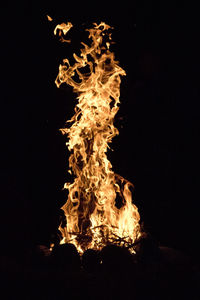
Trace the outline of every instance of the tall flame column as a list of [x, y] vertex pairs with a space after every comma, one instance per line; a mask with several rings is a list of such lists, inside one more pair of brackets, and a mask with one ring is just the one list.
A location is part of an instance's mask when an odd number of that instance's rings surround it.
[[[65, 228], [60, 227], [63, 238], [63, 242], [70, 242], [74, 243], [80, 252], [90, 248], [99, 249], [108, 241], [112, 242], [116, 236], [123, 238], [128, 242], [133, 242], [138, 237], [140, 230], [139, 221], [140, 217], [137, 208], [132, 202], [130, 187], [131, 183], [127, 181], [112, 171], [112, 166], [108, 159], [106, 154], [109, 144], [114, 136], [118, 134], [118, 130], [113, 126], [114, 118], [119, 108], [120, 84], [121, 80], [119, 75], [126, 75], [124, 70], [120, 67], [114, 57], [114, 53], [110, 52], [109, 48], [111, 39], [110, 27], [103, 22], [98, 25], [95, 23], [93, 28], [88, 30], [89, 37], [92, 41], [90, 47], [83, 42], [80, 56], [74, 55], [75, 63], [71, 66], [68, 59], [64, 59], [62, 64], [59, 68], [59, 73], [56, 79], [57, 88], [63, 83], [70, 85], [78, 95], [78, 102], [75, 108], [75, 115], [68, 121], [72, 125], [68, 128], [61, 129], [62, 133], [68, 135], [68, 140], [67, 145], [71, 153], [69, 160], [69, 166], [74, 175], [74, 179], [73, 183], [66, 183], [64, 188], [68, 189], [68, 198], [66, 203], [62, 208], [65, 214], [67, 223]], [[117, 195], [121, 197], [122, 204], [120, 209], [116, 207], [115, 202]], [[79, 81], [74, 81], [75, 75], [78, 75]], [[89, 72], [84, 72], [84, 67], [88, 68]]]

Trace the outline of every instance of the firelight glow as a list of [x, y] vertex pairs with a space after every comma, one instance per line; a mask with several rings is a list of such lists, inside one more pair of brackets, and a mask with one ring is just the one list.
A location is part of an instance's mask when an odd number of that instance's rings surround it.
[[[75, 113], [70, 120], [67, 121], [66, 128], [61, 129], [62, 133], [67, 135], [68, 139], [66, 145], [71, 153], [69, 159], [69, 171], [74, 177], [73, 183], [65, 183], [64, 188], [68, 190], [68, 197], [66, 203], [62, 208], [66, 218], [66, 226], [60, 226], [59, 229], [62, 235], [62, 239], [61, 243], [73, 243], [81, 254], [89, 248], [99, 250], [107, 244], [129, 245], [134, 243], [140, 237], [140, 227], [139, 223], [140, 217], [137, 207], [132, 202], [131, 183], [113, 172], [111, 163], [108, 159], [106, 153], [113, 138], [119, 133], [114, 124], [114, 118], [119, 109], [120, 86], [121, 80], [120, 76], [126, 75], [125, 71], [120, 67], [114, 56], [114, 53], [110, 51], [111, 37], [111, 27], [103, 22], [99, 24], [94, 23], [92, 28], [87, 30], [89, 33], [90, 46], [82, 43], [79, 56], [73, 53], [74, 63], [71, 65], [68, 59], [64, 59], [62, 64], [59, 67], [59, 72], [55, 82], [58, 88], [63, 83], [72, 86], [74, 92], [77, 93], [77, 103], [75, 107]], [[67, 24], [61, 24], [54, 30], [55, 35], [58, 28], [64, 35], [71, 29], [72, 24], [68, 22]], [[121, 207], [116, 207], [116, 199], [120, 199]]]

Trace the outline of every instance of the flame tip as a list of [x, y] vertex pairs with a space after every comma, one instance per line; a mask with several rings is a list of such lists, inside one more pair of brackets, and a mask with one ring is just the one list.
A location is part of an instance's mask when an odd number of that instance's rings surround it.
[[46, 16], [49, 22], [50, 20], [50, 22], [54, 20], [48, 15], [46, 15]]

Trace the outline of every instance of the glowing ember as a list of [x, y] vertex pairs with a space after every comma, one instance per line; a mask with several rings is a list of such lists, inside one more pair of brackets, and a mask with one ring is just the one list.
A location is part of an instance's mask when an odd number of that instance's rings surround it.
[[[67, 146], [71, 153], [69, 160], [70, 173], [74, 174], [74, 181], [71, 183], [65, 183], [64, 187], [68, 190], [68, 198], [65, 205], [62, 208], [66, 217], [66, 227], [59, 226], [63, 238], [61, 243], [65, 243], [69, 242], [75, 245], [80, 253], [89, 248], [97, 249], [97, 250], [110, 243], [116, 243], [119, 245], [131, 245], [140, 235], [140, 229], [139, 222], [140, 218], [137, 207], [132, 202], [132, 195], [130, 189], [132, 184], [112, 171], [112, 166], [106, 155], [108, 146], [114, 136], [118, 135], [118, 130], [113, 126], [114, 118], [119, 108], [120, 84], [121, 80], [119, 76], [126, 75], [124, 70], [120, 67], [114, 57], [114, 53], [110, 52], [109, 48], [111, 40], [111, 27], [102, 22], [98, 25], [94, 23], [92, 28], [88, 30], [91, 43], [90, 47], [83, 42], [80, 55], [73, 54], [75, 61], [72, 66], [67, 58], [63, 60], [63, 64], [59, 66], [59, 73], [55, 81], [58, 88], [63, 83], [69, 84], [78, 95], [78, 102], [75, 108], [75, 113], [71, 120], [67, 121], [71, 126], [60, 130], [63, 134], [67, 134], [68, 138]], [[72, 23], [62, 24], [57, 26], [54, 32], [56, 35], [57, 29], [61, 30], [65, 35], [72, 26]], [[119, 209], [116, 205], [116, 199], [120, 199], [121, 204]]]

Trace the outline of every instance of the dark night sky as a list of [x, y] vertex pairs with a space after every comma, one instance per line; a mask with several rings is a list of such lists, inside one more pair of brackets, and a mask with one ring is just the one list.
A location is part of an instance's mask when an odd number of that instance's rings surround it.
[[[115, 171], [135, 184], [135, 202], [138, 207], [145, 226], [162, 244], [180, 249], [190, 253], [198, 253], [199, 207], [199, 89], [198, 25], [196, 9], [185, 5], [171, 5], [165, 0], [161, 6], [151, 1], [145, 1], [127, 6], [120, 4], [113, 10], [103, 6], [97, 10], [95, 4], [87, 10], [88, 4], [77, 9], [75, 4], [68, 7], [64, 0], [59, 6], [47, 4], [33, 4], [28, 7], [26, 28], [20, 16], [25, 16], [25, 7], [17, 7], [10, 12], [7, 6], [8, 20], [13, 16], [12, 23], [7, 22], [2, 33], [3, 38], [2, 101], [2, 125], [3, 133], [2, 146], [1, 181], [2, 185], [1, 206], [2, 235], [5, 240], [5, 249], [9, 248], [13, 241], [16, 245], [31, 245], [31, 243], [48, 243], [59, 222], [59, 209], [65, 201], [66, 194], [62, 190], [63, 184], [67, 180], [68, 154], [65, 144], [65, 138], [58, 131], [72, 115], [76, 96], [70, 88], [57, 89], [54, 83], [60, 62], [74, 51], [78, 54], [79, 44], [83, 39], [81, 25], [103, 20], [114, 27], [113, 40], [117, 43], [112, 47], [117, 59], [128, 74], [122, 78], [121, 91], [121, 106], [116, 119], [116, 124], [121, 134], [112, 141], [113, 152], [108, 152]], [[54, 24], [70, 20], [74, 25], [74, 34], [71, 30], [72, 45], [60, 44], [53, 34]], [[56, 20], [53, 24], [47, 21], [46, 13]]]

